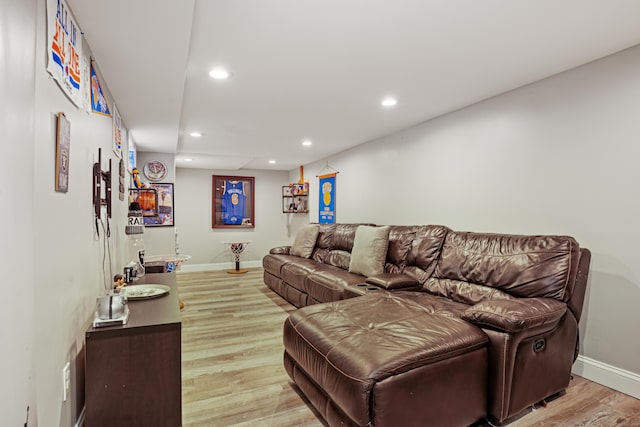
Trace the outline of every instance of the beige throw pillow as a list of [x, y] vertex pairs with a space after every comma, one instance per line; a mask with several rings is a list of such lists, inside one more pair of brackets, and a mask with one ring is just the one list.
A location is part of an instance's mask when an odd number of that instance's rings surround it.
[[312, 254], [319, 232], [319, 225], [312, 225], [312, 224], [303, 227], [296, 235], [290, 251], [291, 255], [298, 256], [304, 258], [309, 258]]
[[356, 230], [349, 268], [349, 272], [360, 274], [368, 277], [384, 273], [390, 227], [388, 226], [377, 227], [369, 226], [359, 226]]

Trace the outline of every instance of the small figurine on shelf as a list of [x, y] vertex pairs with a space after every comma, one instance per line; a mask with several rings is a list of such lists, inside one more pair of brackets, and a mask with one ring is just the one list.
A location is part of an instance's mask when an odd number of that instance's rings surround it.
[[123, 275], [121, 274], [115, 274], [113, 280], [113, 288], [116, 293], [118, 293], [122, 288], [126, 286], [126, 283]]

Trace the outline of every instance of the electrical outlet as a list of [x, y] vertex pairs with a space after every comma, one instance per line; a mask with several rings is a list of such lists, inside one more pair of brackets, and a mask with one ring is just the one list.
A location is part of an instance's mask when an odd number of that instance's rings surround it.
[[70, 362], [67, 362], [64, 368], [63, 369], [63, 401], [66, 401], [69, 395], [70, 389]]

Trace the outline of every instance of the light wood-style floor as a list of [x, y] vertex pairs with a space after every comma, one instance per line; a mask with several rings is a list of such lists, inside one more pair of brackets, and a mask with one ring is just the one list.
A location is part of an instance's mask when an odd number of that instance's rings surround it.
[[[262, 269], [252, 269], [245, 275], [232, 275], [225, 272], [177, 273], [180, 298], [186, 304], [182, 314], [182, 357], [183, 427], [208, 426], [271, 426], [275, 427], [322, 426], [326, 425], [296, 391], [283, 367], [282, 325], [289, 313], [296, 309], [266, 287], [262, 280]], [[640, 401], [579, 377], [575, 377], [564, 396], [510, 423], [508, 427], [578, 426], [585, 427], [640, 426]]]

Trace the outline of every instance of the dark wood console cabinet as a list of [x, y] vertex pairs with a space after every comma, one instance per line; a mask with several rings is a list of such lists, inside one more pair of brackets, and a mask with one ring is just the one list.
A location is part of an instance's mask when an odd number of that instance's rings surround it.
[[86, 332], [86, 342], [85, 425], [89, 427], [110, 426], [157, 426], [178, 427], [182, 424], [181, 377], [181, 322], [175, 273], [146, 274], [140, 282], [162, 284], [172, 287], [169, 294], [154, 299], [129, 301], [130, 316], [127, 325], [95, 328], [91, 326]]

